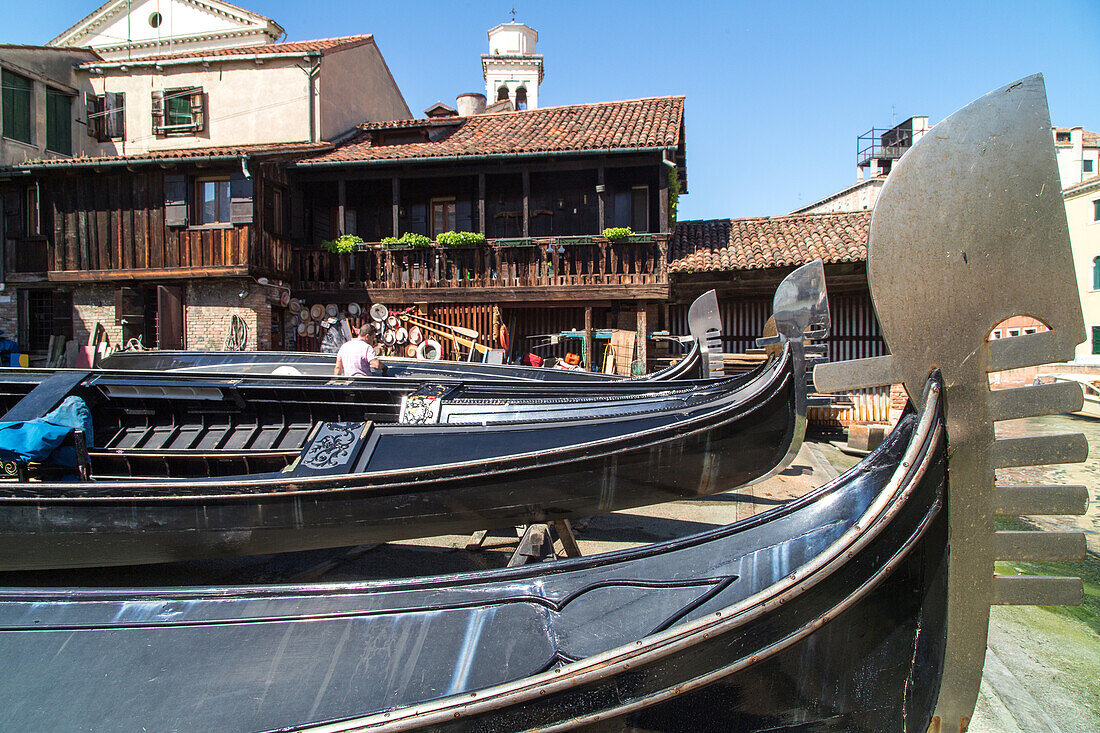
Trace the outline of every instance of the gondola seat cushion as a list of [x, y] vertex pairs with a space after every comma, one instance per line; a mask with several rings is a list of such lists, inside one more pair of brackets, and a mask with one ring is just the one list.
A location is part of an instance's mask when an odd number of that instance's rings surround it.
[[36, 462], [73, 468], [78, 466], [77, 454], [70, 439], [74, 431], [80, 430], [90, 444], [93, 433], [91, 414], [84, 400], [71, 395], [56, 408], [42, 417], [32, 420], [0, 423], [0, 460], [24, 465], [31, 462]]

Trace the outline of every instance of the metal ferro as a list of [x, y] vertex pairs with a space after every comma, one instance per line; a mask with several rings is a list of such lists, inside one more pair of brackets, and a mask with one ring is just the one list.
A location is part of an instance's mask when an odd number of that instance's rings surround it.
[[[1033, 514], [1082, 509], [1049, 497], [1066, 493], [1066, 487], [994, 485], [996, 468], [1084, 461], [1088, 446], [1081, 434], [995, 440], [994, 421], [1080, 410], [1083, 396], [1076, 385], [1033, 386], [991, 392], [988, 373], [1070, 359], [1085, 336], [1042, 76], [1036, 74], [995, 90], [937, 124], [902, 157], [887, 179], [873, 214], [868, 247], [868, 282], [890, 356], [819, 366], [814, 376], [818, 390], [832, 392], [901, 382], [916, 397], [930, 369], [941, 368], [946, 386], [946, 417], [950, 443], [948, 624], [943, 676], [931, 731], [964, 731], [970, 723], [983, 670], [990, 605], [1011, 603], [1053, 605], [1081, 603], [1083, 591], [1079, 578], [1006, 577], [994, 575], [995, 559], [1078, 559], [1084, 555], [1084, 536], [1077, 533], [1031, 532], [1027, 538], [994, 530], [995, 514]], [[989, 342], [992, 327], [1014, 315], [1030, 315], [1043, 321], [1051, 331]]]

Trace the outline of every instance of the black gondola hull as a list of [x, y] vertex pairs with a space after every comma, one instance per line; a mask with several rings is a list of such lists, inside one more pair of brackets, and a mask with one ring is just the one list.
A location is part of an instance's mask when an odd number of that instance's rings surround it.
[[42, 591], [12, 589], [0, 592], [0, 652], [9, 665], [0, 680], [0, 728], [118, 729], [251, 731], [321, 726], [317, 730], [517, 730], [583, 727], [606, 730], [901, 731], [926, 729], [939, 682], [944, 622], [946, 442], [938, 409], [933, 420], [909, 420], [866, 462], [815, 494], [729, 527], [644, 548], [528, 568], [421, 579], [313, 586], [204, 588], [190, 590]]

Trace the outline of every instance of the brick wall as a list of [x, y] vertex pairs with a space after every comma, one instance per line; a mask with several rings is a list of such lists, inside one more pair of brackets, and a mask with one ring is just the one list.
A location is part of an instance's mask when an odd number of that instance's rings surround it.
[[18, 300], [15, 288], [8, 287], [4, 292], [0, 292], [0, 337], [5, 339], [18, 340], [18, 311], [17, 306]]
[[122, 346], [122, 326], [116, 323], [115, 306], [115, 285], [79, 285], [73, 288], [73, 336], [78, 345], [87, 345], [97, 322], [104, 326], [112, 346]]
[[247, 328], [246, 350], [266, 350], [271, 348], [270, 328], [271, 324], [271, 299], [278, 298], [278, 289], [268, 286], [262, 286], [251, 280], [235, 279], [219, 279], [215, 280], [197, 280], [188, 284], [185, 296], [185, 345], [187, 349], [204, 350], [219, 350], [224, 348], [231, 327], [232, 315], [238, 315], [243, 319]]

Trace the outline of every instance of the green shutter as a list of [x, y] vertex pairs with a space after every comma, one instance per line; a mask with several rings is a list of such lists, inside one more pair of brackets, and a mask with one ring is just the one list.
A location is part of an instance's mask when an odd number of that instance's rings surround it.
[[1091, 330], [1092, 332], [1092, 354], [1096, 355], [1100, 354], [1100, 326], [1093, 326]]
[[71, 140], [71, 108], [72, 100], [70, 96], [62, 92], [47, 88], [46, 93], [46, 112], [47, 134], [46, 148], [51, 151], [71, 156], [72, 151]]
[[3, 69], [0, 73], [0, 87], [2, 102], [0, 113], [3, 119], [2, 135], [31, 145], [31, 117], [33, 84], [31, 80]]

